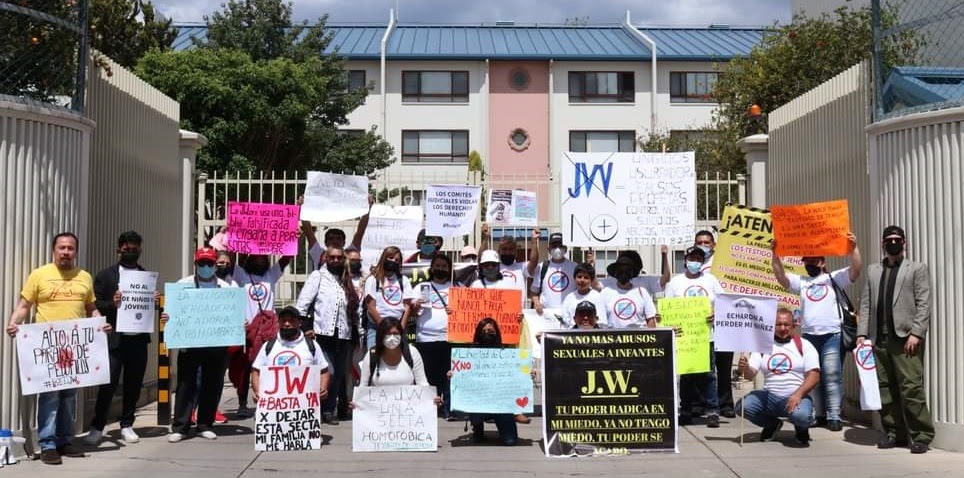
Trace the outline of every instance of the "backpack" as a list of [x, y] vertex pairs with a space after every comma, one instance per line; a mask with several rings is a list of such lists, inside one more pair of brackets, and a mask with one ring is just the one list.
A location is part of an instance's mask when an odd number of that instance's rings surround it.
[[[368, 386], [373, 386], [373, 381], [379, 361], [376, 355], [376, 347], [369, 348], [369, 361], [370, 361]], [[413, 385], [415, 385], [414, 370], [413, 360], [409, 349], [406, 344], [401, 344], [402, 355], [404, 360], [413, 372]]]
[[262, 310], [253, 318], [250, 324], [246, 328], [246, 338], [248, 343], [247, 356], [249, 363], [253, 363], [257, 356], [263, 344], [277, 337], [279, 328], [277, 316], [274, 311], [268, 310]]
[[538, 283], [534, 281], [531, 287], [536, 294], [540, 294], [542, 289], [542, 285], [549, 267], [549, 260], [542, 262], [541, 270]]
[[[269, 355], [273, 347], [278, 340], [274, 338], [266, 342], [265, 349], [265, 356]], [[314, 357], [316, 349], [314, 340], [312, 340], [305, 338], [306, 343], [310, 353]]]

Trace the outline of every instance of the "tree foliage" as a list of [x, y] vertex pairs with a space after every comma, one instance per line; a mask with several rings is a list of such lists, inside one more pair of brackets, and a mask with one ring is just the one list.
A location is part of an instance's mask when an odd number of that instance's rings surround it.
[[148, 51], [153, 49], [168, 50], [178, 34], [171, 25], [172, 21], [157, 13], [152, 3], [146, 0], [91, 0], [90, 17], [91, 46], [126, 68], [133, 68], [139, 59]]

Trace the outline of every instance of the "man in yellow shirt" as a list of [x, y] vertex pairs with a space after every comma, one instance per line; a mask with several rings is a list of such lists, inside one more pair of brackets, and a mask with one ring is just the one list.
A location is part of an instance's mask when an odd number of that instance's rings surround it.
[[[20, 301], [11, 315], [6, 331], [11, 337], [15, 337], [21, 324], [28, 318], [33, 307], [37, 305], [36, 322], [41, 323], [91, 317], [100, 315], [95, 306], [92, 278], [89, 273], [76, 267], [75, 262], [79, 241], [74, 234], [67, 232], [56, 235], [53, 241], [53, 262], [34, 270], [28, 278], [22, 290]], [[42, 461], [47, 464], [61, 464], [61, 455], [72, 457], [84, 457], [83, 451], [71, 444], [76, 407], [76, 388], [38, 394], [38, 435]], [[104, 332], [111, 332], [110, 324], [103, 327]]]

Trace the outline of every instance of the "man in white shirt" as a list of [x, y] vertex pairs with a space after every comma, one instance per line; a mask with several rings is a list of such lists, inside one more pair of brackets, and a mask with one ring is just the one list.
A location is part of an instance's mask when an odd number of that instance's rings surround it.
[[607, 272], [613, 279], [613, 286], [607, 286], [600, 293], [603, 302], [606, 306], [607, 323], [610, 328], [651, 327], [656, 327], [656, 309], [651, 296], [646, 289], [633, 283], [636, 264], [630, 257], [624, 256], [619, 258], [607, 268]]
[[319, 398], [323, 401], [327, 396], [330, 376], [328, 363], [320, 349], [314, 341], [305, 338], [301, 330], [302, 321], [300, 313], [296, 307], [288, 306], [278, 313], [279, 332], [277, 338], [268, 342], [263, 345], [252, 366], [251, 383], [255, 401], [259, 398], [260, 373], [262, 369], [273, 367], [300, 366], [322, 366], [321, 379], [321, 388]]
[[550, 259], [541, 264], [529, 262], [529, 273], [532, 278], [532, 285], [530, 289], [533, 307], [540, 316], [545, 309], [560, 309], [567, 295], [575, 290], [574, 271], [576, 264], [566, 256], [567, 248], [563, 243], [563, 237], [561, 233], [552, 233], [549, 239], [549, 247]]
[[737, 404], [738, 409], [742, 408], [746, 419], [763, 428], [760, 439], [764, 441], [771, 440], [783, 424], [781, 417], [787, 417], [795, 428], [795, 440], [801, 447], [809, 447], [809, 429], [813, 404], [808, 394], [819, 384], [820, 376], [818, 352], [808, 341], [793, 335], [793, 313], [782, 307], [777, 314], [774, 332], [774, 344], [770, 354], [752, 354], [749, 360], [743, 355], [739, 361], [739, 369], [745, 378], [752, 380], [758, 371], [764, 372], [764, 389], [752, 391]]

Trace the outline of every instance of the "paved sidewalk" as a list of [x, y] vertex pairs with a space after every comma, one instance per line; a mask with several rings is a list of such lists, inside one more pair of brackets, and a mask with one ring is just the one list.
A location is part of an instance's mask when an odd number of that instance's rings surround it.
[[[139, 444], [127, 445], [121, 440], [116, 423], [108, 426], [105, 441], [85, 458], [65, 458], [62, 466], [49, 466], [37, 461], [25, 461], [0, 469], [0, 478], [37, 478], [48, 472], [65, 473], [71, 478], [193, 477], [218, 478], [282, 477], [296, 472], [321, 473], [326, 477], [351, 476], [403, 478], [485, 476], [508, 478], [531, 476], [576, 476], [637, 477], [641, 475], [693, 477], [771, 477], [783, 473], [814, 478], [886, 476], [893, 477], [925, 474], [929, 477], [964, 477], [964, 455], [935, 450], [923, 455], [911, 455], [907, 449], [876, 450], [877, 432], [861, 427], [847, 427], [839, 433], [813, 428], [811, 447], [805, 450], [796, 446], [791, 426], [784, 427], [773, 442], [759, 443], [759, 430], [748, 423], [743, 432], [745, 445], [739, 446], [740, 419], [724, 419], [721, 428], [711, 430], [699, 422], [680, 429], [680, 453], [586, 458], [545, 458], [542, 446], [541, 419], [535, 417], [530, 425], [519, 425], [520, 445], [513, 447], [497, 446], [494, 425], [486, 425], [490, 444], [474, 444], [462, 423], [439, 422], [439, 450], [435, 453], [351, 453], [351, 421], [346, 421], [337, 426], [323, 425], [325, 444], [321, 451], [264, 453], [253, 451], [253, 419], [237, 420], [214, 427], [220, 438], [212, 441], [194, 437], [175, 444], [167, 443], [164, 428], [147, 425], [154, 422], [155, 410], [152, 405], [139, 410], [135, 428], [142, 438]], [[232, 392], [226, 388], [224, 410], [230, 412], [236, 408]]]

